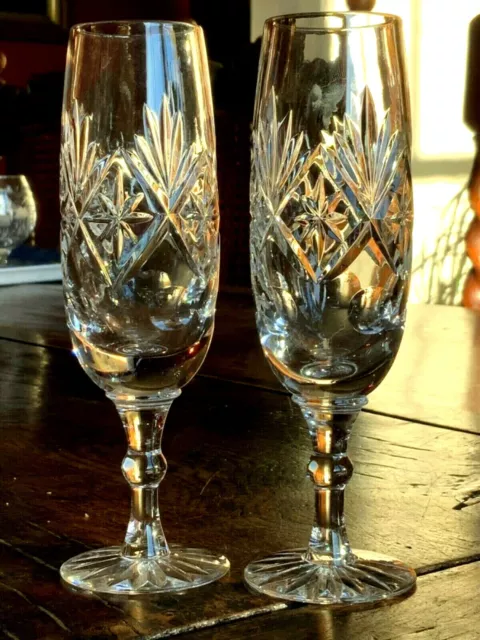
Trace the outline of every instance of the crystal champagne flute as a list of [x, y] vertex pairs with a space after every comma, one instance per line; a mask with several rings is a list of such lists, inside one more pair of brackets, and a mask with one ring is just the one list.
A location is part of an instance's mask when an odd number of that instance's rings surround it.
[[411, 266], [412, 190], [410, 167], [410, 118], [400, 18], [390, 15], [359, 13], [286, 15], [268, 20], [265, 24], [255, 106], [251, 184], [251, 266], [259, 335], [266, 358], [303, 413], [314, 450], [307, 470], [315, 488], [315, 519], [307, 548], [279, 553], [251, 563], [245, 570], [245, 580], [254, 590], [283, 599], [323, 604], [370, 602], [399, 595], [415, 583], [415, 572], [395, 559], [350, 548], [344, 520], [344, 490], [353, 470], [346, 449], [352, 426], [369, 393], [379, 385], [393, 363], [403, 335]]
[[62, 578], [76, 587], [96, 592], [129, 594], [174, 591], [181, 591], [216, 580], [228, 571], [229, 561], [221, 554], [167, 544], [160, 520], [157, 491], [168, 467], [161, 449], [162, 432], [171, 403], [197, 372], [206, 355], [212, 337], [219, 270], [218, 204], [214, 128], [209, 76], [202, 29], [192, 24], [170, 22], [112, 22], [80, 25], [72, 28], [67, 57], [61, 151], [62, 260], [67, 318], [75, 353], [84, 370], [115, 404], [127, 435], [128, 449], [122, 465], [123, 474], [132, 489], [131, 514], [123, 546], [89, 551], [66, 562], [61, 569]]

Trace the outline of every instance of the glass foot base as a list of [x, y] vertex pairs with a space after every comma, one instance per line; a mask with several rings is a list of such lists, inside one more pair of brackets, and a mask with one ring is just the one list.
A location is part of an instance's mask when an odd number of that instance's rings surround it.
[[370, 603], [398, 596], [412, 588], [415, 583], [416, 577], [414, 570], [394, 559], [367, 551], [353, 551], [356, 557], [352, 563], [343, 565], [325, 564], [305, 560], [307, 549], [295, 549], [276, 553], [270, 557], [252, 562], [245, 569], [244, 575], [247, 585], [258, 593], [285, 600], [318, 604], [351, 604]]
[[135, 595], [140, 594], [170, 592], [178, 592], [208, 584], [224, 576], [229, 570], [230, 564], [227, 558], [202, 549], [183, 548], [175, 545], [170, 545], [170, 555], [148, 559], [122, 557], [120, 547], [104, 548], [83, 553], [69, 560], [62, 565], [60, 571], [63, 580], [77, 588], [99, 593]]

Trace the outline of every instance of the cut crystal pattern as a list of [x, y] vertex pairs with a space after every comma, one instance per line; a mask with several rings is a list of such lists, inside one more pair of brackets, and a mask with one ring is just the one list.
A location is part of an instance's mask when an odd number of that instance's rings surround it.
[[[303, 132], [295, 136], [292, 132], [293, 115], [291, 111], [279, 124], [277, 117], [276, 100], [273, 90], [264, 117], [260, 118], [253, 136], [252, 185], [252, 237], [254, 250], [262, 251], [272, 227], [276, 228], [275, 240], [285, 255], [289, 256], [288, 247], [306, 273], [316, 282], [331, 273], [332, 279], [349, 266], [348, 253], [353, 257], [373, 239], [375, 247], [372, 255], [387, 262], [395, 272], [394, 260], [391, 254], [388, 239], [383, 236], [382, 221], [398, 215], [400, 191], [395, 192], [395, 182], [405, 150], [405, 145], [398, 131], [392, 132], [390, 113], [386, 113], [379, 128], [371, 92], [366, 86], [363, 94], [362, 129], [346, 114], [342, 122], [335, 117], [333, 136], [323, 131], [324, 143], [310, 150]], [[290, 225], [283, 211], [294, 201], [301, 205]], [[257, 216], [257, 210], [263, 204], [266, 208], [268, 223], [261, 219], [266, 213]], [[406, 221], [407, 227], [411, 220], [411, 212]], [[396, 203], [390, 208], [393, 198]]]
[[63, 119], [63, 137], [61, 147], [60, 172], [60, 199], [63, 215], [62, 222], [63, 226], [62, 247], [64, 254], [69, 251], [73, 240], [79, 231], [84, 242], [107, 284], [111, 286], [112, 282], [107, 266], [101, 256], [98, 245], [94, 242], [85, 219], [86, 214], [91, 206], [115, 159], [115, 154], [106, 159], [98, 160], [97, 155], [97, 143], [90, 139], [90, 127], [92, 116], [85, 114], [83, 108], [74, 100], [71, 114], [64, 112]]
[[[210, 342], [218, 280], [219, 247], [218, 242], [219, 218], [215, 152], [207, 148], [208, 138], [195, 124], [186, 131], [184, 112], [176, 109], [173, 95], [164, 96], [158, 113], [145, 104], [140, 132], [108, 153], [104, 150], [102, 137], [96, 138], [97, 123], [77, 101], [64, 115], [61, 155], [62, 257], [69, 326], [74, 333], [86, 368], [98, 382], [96, 370], [105, 370], [102, 382], [117, 386], [122, 369], [122, 378], [126, 379], [138, 364], [125, 358], [139, 354], [154, 357], [172, 355], [154, 365], [175, 369], [176, 358], [188, 365], [189, 359], [201, 362]], [[171, 385], [174, 381], [165, 374], [156, 384]], [[154, 375], [147, 367], [144, 375]], [[124, 358], [120, 363], [118, 353]]]
[[[388, 110], [385, 114], [382, 124], [378, 127], [374, 101], [367, 86], [363, 92], [362, 109], [362, 125], [361, 129], [347, 114], [342, 122], [335, 118], [333, 136], [324, 133], [326, 143], [322, 145], [323, 167], [331, 182], [341, 190], [344, 199], [355, 213], [359, 225], [365, 230], [366, 226], [370, 226], [369, 233], [365, 232], [365, 238], [371, 235], [376, 249], [395, 272], [395, 268], [386, 240], [382, 233], [381, 222], [388, 214], [391, 201], [394, 195], [395, 178], [405, 150], [404, 145], [398, 131], [391, 132], [391, 119]], [[334, 271], [337, 262], [342, 259], [342, 269], [349, 265], [345, 257], [345, 248], [340, 246], [328, 269]]]
[[192, 227], [185, 224], [182, 214], [191, 196], [191, 191], [206, 169], [207, 156], [199, 143], [185, 144], [183, 114], [175, 113], [165, 95], [162, 103], [160, 118], [145, 104], [144, 109], [144, 136], [135, 135], [135, 150], [123, 153], [127, 164], [140, 185], [150, 206], [157, 214], [144, 239], [141, 255], [132, 254], [127, 261], [129, 263], [121, 278], [125, 281], [138, 265], [138, 260], [145, 261], [166, 236], [170, 236], [193, 273], [200, 275], [201, 267], [196, 259], [191, 244], [198, 242], [196, 233], [192, 233]]
[[139, 193], [134, 196], [129, 196], [124, 187], [123, 171], [117, 167], [117, 174], [114, 186], [115, 191], [113, 199], [101, 192], [99, 196], [106, 208], [105, 213], [90, 217], [90, 222], [106, 225], [97, 240], [103, 244], [107, 239], [111, 242], [112, 250], [117, 262], [122, 255], [126, 239], [129, 239], [134, 245], [139, 241], [134, 231], [136, 224], [148, 222], [153, 218], [152, 214], [138, 211], [138, 207], [144, 199], [144, 193]]
[[120, 468], [131, 490], [130, 517], [122, 546], [90, 550], [63, 563], [60, 572], [65, 583], [89, 592], [119, 595], [177, 593], [207, 584], [224, 576], [230, 567], [227, 557], [202, 549], [167, 545], [160, 517], [159, 488], [168, 467], [160, 446], [170, 405], [199, 370], [207, 354], [213, 334], [219, 270], [219, 222], [214, 125], [207, 57], [201, 27], [180, 23], [124, 22], [86, 25], [71, 30], [64, 97], [61, 151], [62, 266], [66, 316], [75, 355], [85, 372], [116, 406], [127, 437], [127, 451]]
[[[251, 265], [259, 328], [265, 353], [282, 380], [311, 381], [311, 371], [329, 379], [329, 372], [358, 373], [359, 369], [371, 367], [376, 357], [387, 367], [392, 358], [391, 351], [397, 349], [403, 328], [411, 254], [412, 198], [407, 146], [404, 134], [397, 127], [389, 109], [380, 118], [369, 89], [365, 88], [357, 101], [361, 106], [357, 119], [346, 114], [340, 119], [334, 116], [330, 131], [318, 131], [319, 145], [313, 147], [298, 121], [299, 115], [289, 110], [281, 120], [277, 114], [279, 107], [274, 91], [260, 110], [253, 136], [251, 191]], [[342, 352], [353, 353], [354, 362], [345, 362]], [[378, 335], [378, 346], [366, 338]], [[341, 366], [336, 361], [332, 354], [340, 354]], [[387, 335], [391, 345], [382, 342]]]
[[260, 198], [266, 207], [268, 219], [262, 230], [259, 249], [263, 249], [272, 229], [280, 248], [288, 258], [291, 251], [308, 274], [315, 280], [316, 275], [292, 230], [282, 217], [282, 213], [304, 180], [316, 157], [316, 153], [305, 149], [303, 131], [297, 136], [292, 136], [293, 116], [292, 112], [278, 124], [275, 93], [272, 91], [265, 119], [260, 121], [253, 135], [253, 169], [256, 188], [252, 190], [253, 208]]
[[164, 556], [160, 555], [148, 558], [136, 558], [122, 556], [120, 547], [105, 548], [86, 552], [71, 559], [62, 565], [61, 572], [63, 578], [76, 587], [99, 593], [120, 594], [125, 593], [130, 595], [134, 594], [157, 593], [186, 590], [210, 583], [220, 578], [228, 572], [230, 564], [224, 556], [219, 556], [203, 549], [189, 548], [182, 548], [177, 545], [171, 545], [169, 554]]
[[391, 120], [389, 111], [386, 112], [382, 124], [378, 127], [375, 107], [371, 93], [367, 86], [363, 92], [362, 109], [362, 124], [360, 128], [346, 113], [342, 122], [334, 117], [334, 131], [332, 137], [324, 133], [327, 143], [322, 146], [324, 166], [331, 180], [341, 188], [348, 202], [355, 208], [359, 204], [365, 216], [371, 220], [382, 219], [387, 212], [391, 196], [390, 192], [404, 148], [399, 131], [391, 131]]
[[163, 242], [171, 243], [194, 275], [204, 280], [211, 276], [211, 266], [217, 261], [218, 211], [214, 154], [206, 150], [199, 140], [188, 143], [185, 137], [185, 127], [182, 113], [174, 110], [170, 97], [164, 96], [159, 116], [144, 104], [144, 135], [135, 135], [134, 149], [118, 148], [106, 157], [99, 157], [99, 145], [90, 136], [92, 116], [85, 114], [83, 108], [75, 101], [71, 112], [64, 115], [61, 154], [61, 201], [63, 213], [62, 249], [65, 257], [69, 252], [73, 242], [85, 245], [108, 286], [118, 289], [136, 274]]
[[326, 605], [371, 603], [405, 594], [415, 583], [415, 571], [393, 558], [351, 548], [344, 516], [344, 491], [354, 469], [346, 451], [352, 427], [367, 398], [387, 374], [398, 351], [403, 334], [411, 266], [412, 196], [410, 168], [408, 90], [402, 77], [401, 26], [384, 29], [394, 18], [377, 15], [374, 24], [366, 14], [321, 14], [276, 17], [266, 21], [256, 96], [251, 183], [251, 265], [257, 325], [264, 354], [275, 374], [301, 410], [313, 451], [306, 470], [314, 486], [314, 519], [307, 547], [273, 553], [248, 565], [243, 575], [247, 584], [255, 592], [283, 600]]
[[351, 602], [359, 603], [392, 598], [410, 589], [415, 579], [414, 572], [398, 561], [369, 552], [357, 551], [359, 557], [352, 563], [326, 565], [309, 561], [306, 549], [278, 552], [268, 558], [250, 563], [245, 571], [245, 579], [252, 589], [261, 593], [287, 600], [318, 604], [343, 604]]

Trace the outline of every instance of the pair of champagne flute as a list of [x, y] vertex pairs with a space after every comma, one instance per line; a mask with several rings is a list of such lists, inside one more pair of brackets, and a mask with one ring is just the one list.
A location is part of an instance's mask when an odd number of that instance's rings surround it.
[[[254, 115], [251, 184], [251, 266], [258, 330], [266, 358], [303, 413], [314, 451], [307, 469], [315, 488], [315, 518], [308, 546], [249, 563], [244, 580], [255, 591], [284, 599], [324, 604], [369, 602], [392, 597], [409, 590], [415, 582], [414, 570], [386, 556], [350, 549], [344, 521], [344, 490], [353, 470], [346, 447], [354, 420], [392, 364], [402, 338], [411, 263], [412, 194], [410, 167], [410, 121], [400, 20], [396, 16], [364, 13], [282, 15], [265, 23]], [[113, 22], [79, 25], [72, 29], [67, 58], [61, 155], [62, 258], [67, 316], [76, 355], [85, 371], [116, 405], [127, 435], [128, 450], [121, 469], [132, 490], [131, 514], [123, 546], [90, 551], [65, 562], [60, 571], [65, 582], [92, 592], [134, 594], [182, 591], [211, 582], [228, 573], [229, 561], [221, 554], [167, 544], [160, 520], [157, 491], [167, 469], [160, 442], [170, 405], [201, 366], [212, 338], [219, 269], [219, 221], [213, 113], [207, 61], [202, 30], [194, 24], [167, 22]]]

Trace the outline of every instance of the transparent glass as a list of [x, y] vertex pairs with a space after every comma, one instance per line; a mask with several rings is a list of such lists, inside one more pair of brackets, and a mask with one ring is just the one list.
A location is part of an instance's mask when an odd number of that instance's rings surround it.
[[265, 25], [255, 107], [251, 183], [251, 270], [257, 313], [257, 324], [265, 357], [303, 412], [314, 450], [307, 469], [315, 490], [315, 520], [307, 548], [285, 552], [251, 563], [245, 570], [245, 580], [254, 590], [283, 599], [325, 604], [369, 602], [392, 597], [410, 589], [416, 580], [413, 570], [385, 556], [350, 549], [344, 519], [344, 491], [353, 469], [347, 454], [348, 438], [355, 419], [367, 400], [365, 396], [377, 387], [392, 365], [403, 335], [411, 266], [412, 201], [409, 103], [404, 68], [401, 23], [396, 16], [361, 13], [288, 15], [268, 20]]
[[208, 68], [202, 29], [187, 23], [147, 22], [116, 22], [79, 25], [72, 28], [67, 57], [61, 151], [62, 260], [67, 318], [77, 358], [88, 375], [116, 405], [127, 436], [128, 450], [121, 469], [132, 490], [131, 514], [123, 546], [87, 552], [66, 562], [61, 569], [62, 578], [74, 586], [97, 592], [133, 594], [184, 590], [211, 582], [228, 572], [229, 562], [222, 554], [167, 545], [160, 520], [158, 491], [167, 467], [161, 448], [162, 432], [171, 403], [202, 365], [212, 338], [219, 269], [218, 204], [214, 129]]
[[10, 254], [13, 250], [27, 240], [34, 230], [37, 216], [36, 204], [30, 186], [26, 177], [22, 175], [0, 176], [0, 265], [6, 265]]

